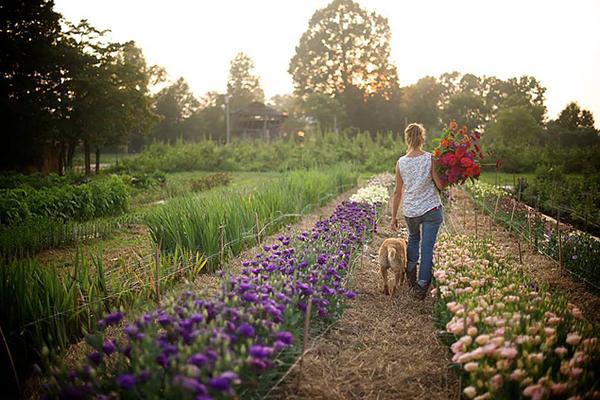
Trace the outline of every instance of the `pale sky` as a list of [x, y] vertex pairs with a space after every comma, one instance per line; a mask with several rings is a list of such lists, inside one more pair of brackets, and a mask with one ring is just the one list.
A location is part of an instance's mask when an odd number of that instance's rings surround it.
[[[444, 72], [457, 71], [505, 78], [527, 74], [536, 77], [547, 88], [546, 101], [549, 117], [553, 118], [572, 100], [595, 113], [596, 127], [600, 126], [600, 0], [505, 0], [501, 1], [465, 0], [444, 1], [357, 0], [362, 7], [387, 17], [392, 31], [392, 61], [397, 67], [401, 86], [406, 86], [427, 75], [438, 76]], [[198, 97], [210, 90], [225, 92], [230, 59], [239, 51], [247, 53], [253, 60], [267, 98], [293, 91], [292, 80], [287, 71], [290, 60], [314, 10], [328, 5], [328, 0], [169, 0], [55, 0], [56, 10], [72, 21], [87, 19], [98, 29], [110, 29], [112, 38], [119, 41], [134, 40], [143, 50], [148, 62], [165, 67], [171, 80], [183, 75]]]

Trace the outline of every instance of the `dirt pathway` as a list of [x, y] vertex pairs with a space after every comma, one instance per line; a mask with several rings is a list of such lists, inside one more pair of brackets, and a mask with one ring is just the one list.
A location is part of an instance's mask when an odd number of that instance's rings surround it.
[[449, 368], [449, 349], [438, 340], [432, 316], [433, 299], [428, 297], [424, 302], [414, 299], [408, 292], [406, 282], [395, 299], [382, 294], [382, 280], [375, 256], [380, 245], [385, 238], [395, 235], [389, 228], [390, 218], [388, 213], [381, 222], [379, 233], [370, 244], [361, 262], [357, 263], [352, 278], [352, 287], [357, 295], [336, 325], [322, 338], [315, 343], [304, 359], [302, 376], [297, 385], [298, 369], [293, 370], [274, 397], [281, 399], [446, 399], [457, 398], [458, 384], [457, 376]]

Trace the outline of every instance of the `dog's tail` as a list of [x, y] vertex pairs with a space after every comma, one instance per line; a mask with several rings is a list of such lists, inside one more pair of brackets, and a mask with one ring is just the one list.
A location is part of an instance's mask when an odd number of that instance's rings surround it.
[[396, 255], [396, 249], [392, 247], [390, 247], [386, 250], [388, 250], [387, 257], [388, 255], [388, 260], [391, 266], [392, 265], [393, 265]]

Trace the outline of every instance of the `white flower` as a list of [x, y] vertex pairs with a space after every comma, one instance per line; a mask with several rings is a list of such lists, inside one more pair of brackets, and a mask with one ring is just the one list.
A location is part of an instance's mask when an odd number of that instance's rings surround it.
[[353, 195], [350, 197], [350, 201], [361, 203], [367, 203], [371, 204], [380, 203], [387, 203], [389, 196], [388, 190], [385, 186], [375, 185], [371, 185], [360, 189]]

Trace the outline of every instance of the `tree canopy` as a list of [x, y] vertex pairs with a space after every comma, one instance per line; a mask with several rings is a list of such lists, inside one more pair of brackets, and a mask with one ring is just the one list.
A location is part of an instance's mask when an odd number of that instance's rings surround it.
[[261, 87], [259, 78], [254, 73], [254, 63], [249, 56], [242, 52], [236, 55], [232, 60], [230, 66], [229, 76], [227, 84], [227, 93], [229, 97], [230, 107], [234, 110], [245, 106], [255, 101], [264, 102], [264, 93]]

